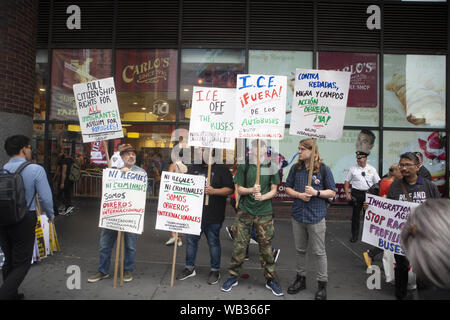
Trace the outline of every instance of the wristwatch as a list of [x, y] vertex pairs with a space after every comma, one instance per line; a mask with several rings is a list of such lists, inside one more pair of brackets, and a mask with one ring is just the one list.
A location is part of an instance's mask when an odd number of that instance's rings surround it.
[[316, 197], [320, 197], [320, 191], [319, 189]]

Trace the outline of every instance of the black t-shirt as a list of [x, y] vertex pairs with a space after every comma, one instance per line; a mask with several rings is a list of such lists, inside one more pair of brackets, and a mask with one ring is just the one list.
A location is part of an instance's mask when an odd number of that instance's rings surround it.
[[69, 182], [70, 171], [71, 173], [71, 167], [74, 161], [72, 158], [68, 157], [69, 158], [66, 158], [59, 160], [58, 165], [59, 166], [61, 167], [61, 174], [59, 179], [61, 183], [63, 167], [64, 164], [67, 165], [66, 173], [66, 177], [65, 184], [68, 180]]
[[[209, 205], [203, 207], [202, 222], [209, 224], [222, 224], [224, 220], [227, 196], [213, 196], [209, 195]], [[233, 178], [229, 170], [225, 165], [219, 164], [213, 164], [211, 168], [211, 173], [210, 184], [213, 188], [218, 189], [226, 187], [230, 188], [234, 190]], [[194, 175], [202, 175], [207, 179], [208, 167], [200, 164], [195, 164], [190, 166], [187, 173]]]
[[399, 179], [394, 181], [391, 185], [388, 192], [387, 198], [395, 200], [408, 201], [408, 199], [404, 193], [401, 184], [404, 183], [408, 193], [411, 198], [412, 202], [417, 203], [422, 203], [429, 199], [434, 198], [440, 198], [440, 194], [437, 188], [433, 183], [428, 180], [418, 176], [416, 184], [412, 185], [408, 183], [403, 179]]

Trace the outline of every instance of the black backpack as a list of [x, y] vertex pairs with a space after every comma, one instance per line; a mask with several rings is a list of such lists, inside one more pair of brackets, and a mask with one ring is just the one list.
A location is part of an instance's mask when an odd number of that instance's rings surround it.
[[34, 197], [29, 205], [27, 205], [25, 197], [25, 188], [22, 176], [21, 175], [22, 170], [32, 162], [25, 162], [19, 166], [19, 168], [13, 173], [3, 168], [0, 169], [0, 225], [5, 226], [15, 224], [21, 221], [24, 216], [28, 212]]

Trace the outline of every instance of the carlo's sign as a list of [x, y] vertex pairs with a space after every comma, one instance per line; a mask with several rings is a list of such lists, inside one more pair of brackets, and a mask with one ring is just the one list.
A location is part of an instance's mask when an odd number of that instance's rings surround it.
[[122, 78], [125, 83], [130, 83], [134, 81], [138, 83], [158, 83], [162, 79], [167, 81], [167, 73], [166, 69], [170, 66], [170, 57], [155, 57], [148, 60], [142, 63], [134, 65], [128, 65], [123, 68], [122, 73]]

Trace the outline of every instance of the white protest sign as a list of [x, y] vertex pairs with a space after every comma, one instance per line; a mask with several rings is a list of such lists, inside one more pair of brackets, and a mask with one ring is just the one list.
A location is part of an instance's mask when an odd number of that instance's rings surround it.
[[145, 171], [128, 171], [124, 173], [120, 170], [114, 169], [103, 169], [102, 193], [102, 197], [99, 223], [99, 227], [119, 231], [141, 234], [143, 231], [145, 207], [146, 203], [147, 175]]
[[289, 134], [332, 140], [339, 140], [342, 136], [350, 82], [351, 73], [334, 71], [302, 69], [296, 69], [295, 85], [293, 98], [291, 122]]
[[279, 140], [283, 139], [285, 129], [286, 107], [287, 76], [243, 74], [245, 75], [237, 75], [236, 98], [235, 114], [236, 124], [236, 138]]
[[119, 138], [123, 138], [123, 134], [116, 94], [114, 79], [111, 77], [107, 78], [73, 85], [74, 96], [82, 133], [83, 143], [107, 140]]
[[200, 235], [201, 231], [201, 227], [205, 181], [205, 177], [201, 176], [176, 173], [163, 171], [161, 175], [161, 180], [157, 213], [157, 217], [155, 229], [189, 234]]
[[192, 105], [190, 121], [188, 145], [191, 146], [206, 147], [224, 149], [234, 149], [235, 141], [235, 89], [197, 87], [193, 87]]
[[365, 215], [362, 238], [362, 242], [364, 242], [379, 248], [400, 255], [404, 255], [404, 252], [400, 245], [400, 236], [401, 230], [409, 215], [414, 209], [420, 205], [419, 203], [393, 200], [373, 195], [366, 194], [366, 201], [369, 205]]

